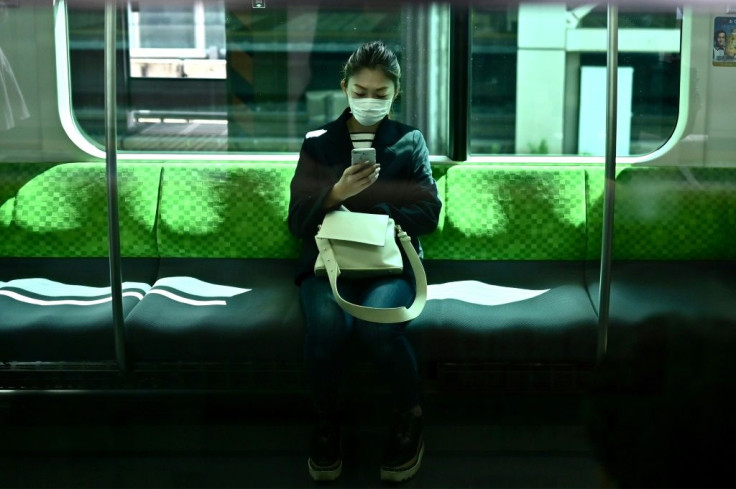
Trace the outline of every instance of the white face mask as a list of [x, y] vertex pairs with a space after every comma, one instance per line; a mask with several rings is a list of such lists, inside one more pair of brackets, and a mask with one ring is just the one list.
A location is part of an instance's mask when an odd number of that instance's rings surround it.
[[347, 97], [352, 114], [359, 123], [364, 126], [371, 126], [376, 124], [382, 120], [389, 112], [392, 103], [392, 99], [357, 98]]

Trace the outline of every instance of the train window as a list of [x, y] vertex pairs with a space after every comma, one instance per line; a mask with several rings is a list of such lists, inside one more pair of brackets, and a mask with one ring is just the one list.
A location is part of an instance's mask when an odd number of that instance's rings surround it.
[[476, 154], [515, 154], [514, 144], [516, 104], [516, 86], [518, 22], [518, 7], [513, 6], [502, 9], [474, 9], [471, 18], [472, 43], [471, 48], [471, 99], [470, 152]]
[[[118, 81], [119, 147], [123, 152], [186, 151], [256, 153], [288, 153], [298, 151], [304, 134], [340, 114], [347, 102], [339, 89], [340, 71], [348, 55], [365, 40], [381, 39], [397, 51], [403, 68], [402, 93], [394, 108], [394, 117], [423, 130], [432, 154], [447, 155], [453, 126], [449, 116], [449, 96], [470, 101], [468, 147], [472, 155], [536, 154], [602, 156], [605, 148], [605, 86], [606, 30], [605, 6], [552, 4], [546, 2], [452, 8], [470, 8], [470, 84], [450, 95], [450, 5], [445, 3], [396, 3], [394, 7], [366, 8], [305, 3], [254, 8], [253, 2], [226, 2], [222, 0], [183, 0], [176, 2], [138, 0], [120, 9]], [[654, 151], [668, 140], [677, 123], [680, 73], [680, 19], [676, 7], [644, 10], [621, 6], [619, 21], [619, 155], [639, 155]], [[103, 10], [84, 0], [68, 0], [68, 15], [73, 112], [81, 128], [99, 145], [104, 139]]]
[[[432, 153], [445, 154], [448, 136], [447, 96], [449, 20], [448, 5], [397, 3], [395, 7], [367, 8], [323, 6], [305, 3], [254, 8], [253, 3], [197, 0], [167, 2], [139, 0], [120, 10], [118, 28], [121, 32], [118, 68], [119, 149], [123, 151], [225, 151], [251, 153], [298, 152], [305, 133], [336, 117], [348, 104], [339, 86], [342, 66], [351, 52], [366, 40], [379, 39], [397, 51], [402, 68], [402, 93], [394, 107], [394, 118], [423, 129]], [[68, 0], [72, 105], [78, 123], [91, 139], [100, 144], [104, 141], [103, 92], [103, 9], [93, 9], [85, 0]]]
[[[472, 38], [470, 151], [475, 154], [554, 154], [602, 156], [605, 149], [606, 6], [535, 3], [500, 9], [473, 9], [472, 21]], [[634, 10], [630, 5], [628, 12], [623, 6], [619, 12], [619, 77], [617, 154], [622, 155], [646, 154], [663, 145], [675, 128], [678, 112], [680, 59], [680, 20], [676, 7], [655, 11]]]
[[127, 13], [128, 40], [130, 59], [130, 73], [132, 77], [183, 78], [226, 78], [225, 61], [226, 46], [225, 15], [224, 1], [206, 2], [200, 0], [191, 3], [162, 5], [160, 4], [148, 5], [137, 2], [128, 4]]

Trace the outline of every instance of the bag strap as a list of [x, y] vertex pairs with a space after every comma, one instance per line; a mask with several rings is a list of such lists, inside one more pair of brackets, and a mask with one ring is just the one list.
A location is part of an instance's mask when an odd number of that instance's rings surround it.
[[414, 300], [410, 307], [382, 308], [373, 308], [352, 303], [344, 299], [339, 293], [337, 286], [337, 279], [341, 272], [329, 239], [317, 237], [318, 249], [324, 263], [334, 296], [341, 307], [347, 312], [356, 318], [378, 323], [400, 323], [414, 319], [420, 314], [424, 307], [427, 295], [427, 284], [425, 271], [421, 261], [411, 243], [411, 238], [397, 225], [397, 236], [407, 256], [415, 277], [415, 288], [416, 292]]

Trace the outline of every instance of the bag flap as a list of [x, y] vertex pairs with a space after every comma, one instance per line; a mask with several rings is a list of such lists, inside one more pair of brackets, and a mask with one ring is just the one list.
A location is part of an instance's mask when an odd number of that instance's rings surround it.
[[378, 246], [384, 246], [386, 238], [386, 231], [390, 220], [389, 216], [381, 214], [370, 214], [354, 212], [334, 211], [327, 214], [317, 235], [317, 237], [330, 239], [363, 243]]

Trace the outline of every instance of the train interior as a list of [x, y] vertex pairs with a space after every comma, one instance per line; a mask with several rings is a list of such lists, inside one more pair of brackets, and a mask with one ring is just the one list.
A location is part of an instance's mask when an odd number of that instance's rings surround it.
[[363, 42], [380, 39], [395, 51], [401, 64], [401, 88], [389, 118], [419, 129], [427, 142], [429, 165], [442, 205], [437, 230], [421, 237], [428, 287], [426, 306], [405, 328], [420, 371], [426, 450], [420, 471], [401, 486], [421, 488], [624, 487], [732, 487], [735, 426], [730, 399], [736, 377], [736, 145], [730, 89], [736, 85], [736, 5], [714, 0], [686, 3], [657, 0], [602, 3], [474, 0], [452, 2], [229, 0], [0, 0], [0, 440], [0, 488], [392, 487], [378, 478], [391, 413], [391, 392], [360, 345], [350, 345], [351, 366], [342, 382], [344, 471], [337, 481], [320, 485], [309, 478], [307, 460], [315, 413], [304, 376], [304, 319], [293, 274], [301, 243], [288, 230], [289, 189], [306, 135], [339, 117], [348, 105], [340, 85], [345, 59]]

